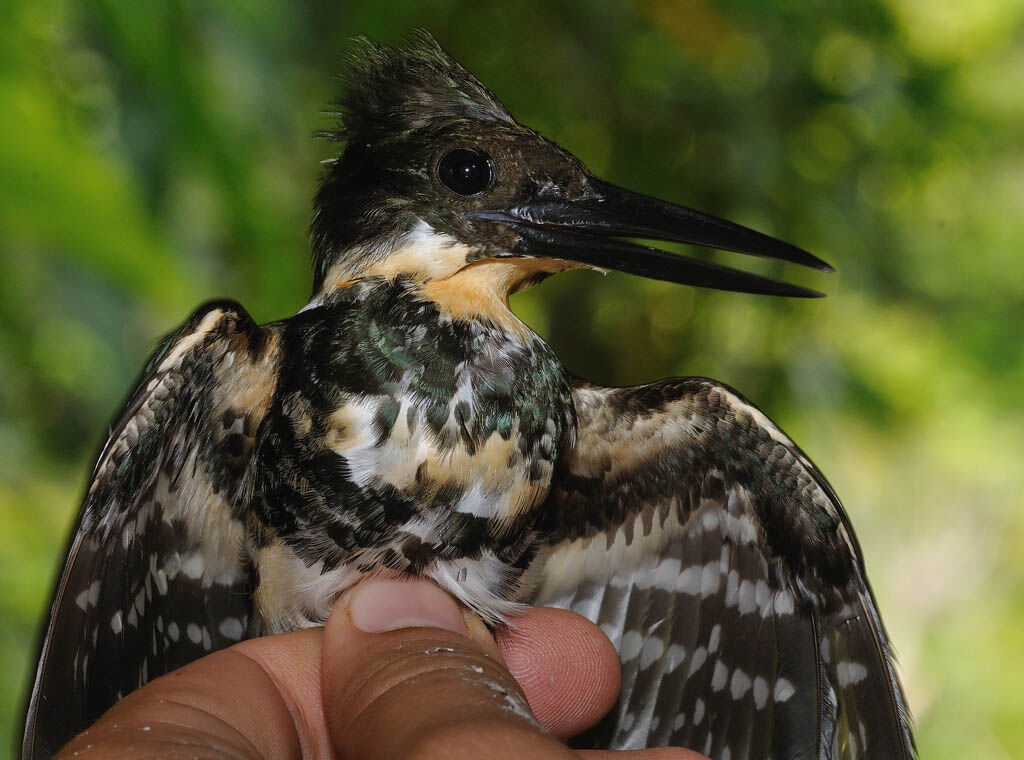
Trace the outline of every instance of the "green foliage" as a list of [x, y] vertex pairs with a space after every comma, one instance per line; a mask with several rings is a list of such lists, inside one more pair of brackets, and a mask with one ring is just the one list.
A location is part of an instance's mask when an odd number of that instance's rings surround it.
[[[838, 276], [785, 270], [786, 276], [831, 294], [821, 302], [783, 302], [586, 273], [560, 276], [514, 301], [518, 312], [547, 338], [573, 371], [605, 383], [634, 384], [673, 374], [710, 375], [737, 387], [775, 417], [828, 472], [853, 517], [903, 667], [924, 757], [1008, 757], [1024, 755], [1024, 470], [1019, 461], [1024, 431], [1024, 261], [1019, 253], [1024, 217], [1024, 5], [1010, 0], [964, 3], [951, 0], [842, 0], [837, 3], [641, 0], [633, 4], [408, 0], [389, 4], [267, 0], [226, 3], [15, 0], [0, 7], [0, 441], [0, 667], [8, 688], [0, 690], [0, 746], [11, 747], [40, 621], [95, 448], [148, 351], [202, 300], [220, 295], [238, 298], [261, 321], [287, 315], [304, 303], [310, 280], [305, 232], [319, 163], [334, 147], [310, 136], [331, 124], [322, 111], [336, 94], [331, 77], [352, 35], [363, 33], [392, 43], [417, 25], [430, 29], [524, 121], [560, 142], [613, 182], [737, 220], [796, 243], [836, 264]], [[782, 273], [778, 265], [752, 263], [760, 273]]]

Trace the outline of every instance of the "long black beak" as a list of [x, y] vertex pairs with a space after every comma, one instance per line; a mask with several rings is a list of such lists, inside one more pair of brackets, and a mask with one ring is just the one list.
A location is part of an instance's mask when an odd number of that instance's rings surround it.
[[612, 269], [649, 278], [721, 290], [792, 297], [821, 297], [823, 293], [739, 270], [673, 254], [616, 238], [633, 237], [686, 243], [749, 254], [794, 263], [828, 272], [834, 271], [826, 262], [799, 248], [744, 227], [697, 211], [623, 189], [592, 177], [586, 194], [575, 200], [539, 200], [510, 209], [473, 212], [474, 217], [508, 225], [519, 237], [512, 254], [555, 258], [578, 262], [603, 269]]

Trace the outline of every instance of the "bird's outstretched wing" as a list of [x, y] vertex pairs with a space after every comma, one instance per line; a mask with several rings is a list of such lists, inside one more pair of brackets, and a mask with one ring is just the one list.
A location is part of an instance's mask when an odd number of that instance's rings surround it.
[[244, 637], [250, 625], [249, 569], [245, 548], [245, 528], [234, 509], [244, 484], [253, 435], [272, 394], [276, 338], [272, 331], [259, 328], [238, 304], [224, 302], [205, 305], [159, 346], [126, 404], [98, 458], [71, 541], [41, 645], [38, 669], [27, 711], [23, 744], [23, 759], [48, 758], [123, 695], [163, 673]]
[[689, 747], [721, 760], [815, 758], [912, 758], [915, 752], [905, 702], [852, 528], [831, 487], [799, 448], [756, 408], [733, 391], [711, 380], [673, 379], [637, 388], [611, 389], [579, 383], [573, 392], [580, 426], [575, 446], [559, 467], [543, 515], [546, 543], [530, 573], [537, 584], [532, 602], [573, 609], [599, 624], [619, 648], [624, 685], [618, 705], [601, 725], [580, 740], [587, 745], [620, 748], [669, 745]]

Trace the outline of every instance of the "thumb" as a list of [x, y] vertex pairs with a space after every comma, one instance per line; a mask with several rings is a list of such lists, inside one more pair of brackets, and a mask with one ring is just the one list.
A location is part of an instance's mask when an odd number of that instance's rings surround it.
[[454, 600], [434, 584], [424, 580], [371, 579], [357, 586], [333, 611], [325, 630], [322, 653], [322, 688], [324, 709], [331, 738], [339, 757], [368, 760], [415, 757], [419, 760], [438, 758], [567, 758], [575, 756], [542, 728], [531, 713], [525, 696], [504, 664], [489, 633], [476, 616], [463, 613]]

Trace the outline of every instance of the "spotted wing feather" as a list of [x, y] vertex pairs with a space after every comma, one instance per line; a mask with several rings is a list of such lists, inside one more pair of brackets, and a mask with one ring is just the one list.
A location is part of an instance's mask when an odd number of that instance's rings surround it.
[[49, 757], [121, 697], [155, 677], [244, 637], [253, 624], [243, 525], [236, 509], [244, 484], [251, 439], [272, 390], [272, 336], [257, 326], [239, 305], [214, 302], [198, 310], [184, 326], [161, 343], [124, 408], [98, 458], [70, 544], [41, 645], [38, 669], [27, 712], [23, 745], [24, 760]]
[[537, 585], [532, 602], [574, 609], [599, 624], [616, 644], [622, 661], [623, 685], [619, 703], [601, 725], [580, 740], [580, 745], [625, 748], [665, 745], [685, 746], [729, 760], [769, 758], [912, 758], [915, 751], [904, 699], [851, 525], [830, 486], [804, 454], [766, 417], [732, 390], [705, 379], [677, 379], [631, 389], [607, 389], [580, 383], [573, 391], [580, 424], [576, 446], [557, 472], [544, 513], [546, 544], [532, 570]]

